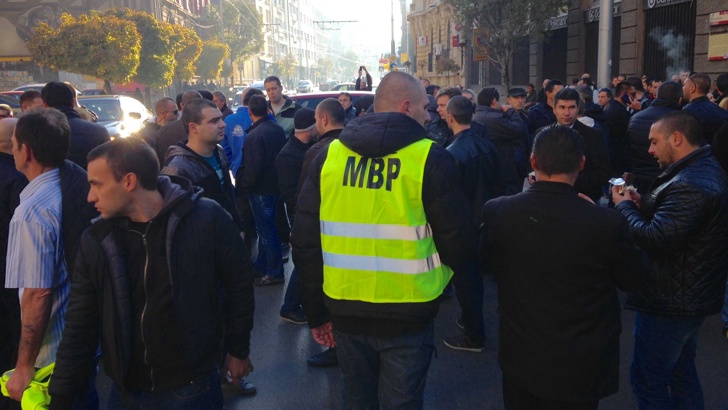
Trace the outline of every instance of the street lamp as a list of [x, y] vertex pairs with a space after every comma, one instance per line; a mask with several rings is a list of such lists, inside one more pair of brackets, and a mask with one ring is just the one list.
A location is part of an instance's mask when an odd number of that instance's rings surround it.
[[465, 75], [466, 73], [464, 65], [464, 56], [466, 44], [466, 40], [464, 38], [460, 37], [458, 45], [459, 49], [460, 47], [461, 57], [461, 65], [460, 65], [462, 73], [463, 73], [464, 83], [467, 84], [467, 79], [465, 79]]

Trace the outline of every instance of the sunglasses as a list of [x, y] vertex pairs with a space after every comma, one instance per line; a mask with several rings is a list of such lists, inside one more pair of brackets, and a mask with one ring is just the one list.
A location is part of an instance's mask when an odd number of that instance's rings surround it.
[[179, 110], [175, 110], [173, 111], [165, 111], [165, 113], [172, 112], [175, 116], [179, 114]]

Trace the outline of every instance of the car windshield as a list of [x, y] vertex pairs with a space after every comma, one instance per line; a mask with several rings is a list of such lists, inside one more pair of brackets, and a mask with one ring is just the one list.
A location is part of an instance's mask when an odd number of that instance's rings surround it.
[[308, 81], [302, 80], [304, 81], [300, 81], [299, 84], [300, 85], [308, 85]]
[[118, 121], [122, 120], [122, 115], [119, 101], [114, 99], [84, 99], [79, 101], [80, 104], [84, 105], [87, 109], [96, 113], [98, 117], [98, 121], [101, 122]]

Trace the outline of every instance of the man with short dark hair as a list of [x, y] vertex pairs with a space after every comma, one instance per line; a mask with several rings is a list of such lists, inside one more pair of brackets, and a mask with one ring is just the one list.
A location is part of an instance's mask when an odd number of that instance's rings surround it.
[[76, 395], [80, 384], [95, 366], [95, 353], [100, 342], [105, 373], [111, 378], [110, 408], [137, 409], [146, 406], [174, 409], [223, 408], [219, 366], [221, 357], [227, 354], [222, 370], [236, 380], [252, 372], [249, 341], [253, 322], [253, 270], [239, 234], [229, 214], [216, 202], [202, 197], [200, 190], [183, 178], [158, 176], [159, 165], [152, 149], [140, 140], [129, 138], [115, 140], [96, 148], [89, 154], [88, 201], [100, 210], [101, 216], [82, 236], [74, 275], [64, 331], [49, 389], [53, 398], [51, 408], [68, 409], [68, 399]]
[[610, 171], [608, 154], [603, 139], [602, 133], [578, 121], [578, 113], [583, 104], [579, 94], [576, 90], [570, 88], [559, 91], [554, 98], [554, 106], [553, 110], [559, 125], [571, 127], [583, 137], [583, 149], [585, 161], [573, 185], [574, 189], [590, 198], [593, 202], [598, 203], [602, 195], [602, 188], [609, 180]]
[[[155, 149], [157, 154], [159, 163], [163, 165], [166, 152], [169, 147], [178, 143], [186, 139], [188, 137], [182, 122], [178, 119], [175, 119], [159, 129], [157, 136], [157, 145]], [[202, 95], [198, 91], [191, 90], [183, 93], [180, 102], [180, 110], [183, 110], [185, 105], [190, 101], [196, 98], [202, 98]]]
[[292, 136], [295, 128], [294, 119], [296, 110], [300, 107], [296, 102], [283, 94], [283, 87], [278, 77], [274, 76], [269, 76], [264, 81], [265, 90], [268, 97], [268, 107], [274, 116], [277, 124], [283, 128], [287, 139]]
[[599, 400], [617, 392], [619, 387], [620, 304], [616, 288], [626, 291], [637, 289], [644, 280], [645, 270], [640, 261], [640, 253], [630, 237], [625, 221], [613, 211], [593, 205], [575, 190], [573, 186], [584, 163], [583, 138], [573, 128], [553, 123], [536, 134], [530, 161], [537, 179], [529, 190], [517, 195], [497, 198], [486, 203], [482, 210], [481, 253], [485, 259], [487, 270], [495, 274], [498, 285], [500, 327], [498, 360], [503, 374], [503, 399], [507, 410], [551, 409], [597, 409]]
[[[247, 191], [258, 234], [258, 256], [254, 264], [257, 270], [263, 276], [255, 285], [264, 286], [282, 284], [284, 280], [284, 274], [282, 264], [281, 242], [276, 224], [275, 217], [280, 195], [277, 172], [275, 166], [275, 158], [286, 143], [286, 135], [282, 127], [268, 117], [268, 107], [264, 97], [255, 95], [250, 98], [248, 106], [248, 112], [253, 123], [251, 127], [247, 129], [243, 150], [244, 156], [242, 165], [239, 169], [236, 178], [237, 183]], [[274, 81], [266, 84], [274, 89], [276, 86]]]
[[609, 103], [612, 98], [613, 94], [611, 89], [607, 88], [603, 88], [599, 90], [598, 89], [597, 99], [597, 103], [602, 109], [603, 110]]
[[700, 123], [690, 112], [682, 110], [665, 114], [652, 125], [649, 137], [651, 145], [649, 151], [656, 159], [663, 171], [653, 184], [653, 189], [645, 197], [632, 190], [619, 191], [616, 186], [611, 190], [615, 207], [627, 220], [636, 243], [649, 256], [650, 268], [646, 285], [628, 296], [625, 308], [636, 311], [634, 334], [634, 351], [630, 372], [630, 380], [640, 408], [668, 409], [677, 408], [704, 409], [703, 396], [695, 364], [698, 331], [706, 317], [720, 312], [723, 306], [728, 265], [728, 176], [712, 154], [710, 146], [701, 146], [702, 132]]
[[[453, 155], [460, 171], [459, 179], [465, 195], [473, 210], [473, 228], [479, 228], [479, 211], [487, 201], [500, 195], [502, 191], [498, 156], [496, 148], [490, 140], [474, 133], [471, 127], [472, 115], [472, 101], [462, 96], [455, 96], [449, 100], [446, 108], [447, 112], [446, 121], [454, 134], [453, 141], [446, 149]], [[453, 283], [462, 314], [458, 322], [463, 327], [464, 335], [459, 337], [451, 337], [443, 341], [446, 346], [458, 350], [480, 352], [484, 349], [485, 335], [483, 312], [483, 282], [477, 271], [477, 261], [474, 260], [463, 266], [463, 274], [453, 276]]]
[[344, 109], [345, 113], [345, 124], [353, 120], [356, 116], [356, 110], [352, 103], [352, 97], [350, 93], [346, 92], [341, 92], [338, 97], [338, 101], [340, 102]]
[[553, 99], [556, 94], [565, 87], [560, 80], [547, 80], [543, 88], [545, 100], [533, 106], [529, 109], [528, 116], [529, 119], [528, 128], [530, 135], [535, 135], [536, 131], [541, 128], [548, 125], [553, 124], [556, 120], [553, 110]]
[[150, 145], [156, 152], [157, 146], [157, 139], [159, 131], [161, 128], [178, 118], [179, 111], [174, 100], [168, 97], [160, 98], [155, 104], [154, 109], [155, 116], [154, 121], [147, 122], [134, 136], [142, 139]]
[[20, 95], [19, 100], [21, 107], [21, 111], [25, 112], [35, 108], [41, 108], [44, 106], [43, 101], [41, 97], [41, 93], [36, 90], [26, 90]]
[[670, 81], [662, 84], [657, 91], [657, 98], [653, 100], [650, 107], [632, 116], [627, 129], [627, 133], [631, 148], [632, 158], [632, 171], [634, 175], [634, 185], [640, 194], [647, 194], [653, 182], [661, 172], [659, 165], [649, 151], [651, 143], [649, 138], [650, 128], [659, 118], [671, 112], [680, 110], [682, 99], [682, 90], [679, 84]]
[[728, 73], [723, 73], [718, 76], [715, 81], [716, 85], [715, 96], [716, 96], [715, 100], [715, 104], [720, 106], [720, 104], [724, 99], [728, 98]]
[[227, 98], [223, 92], [219, 91], [212, 91], [213, 98], [212, 101], [217, 107], [223, 115], [223, 119], [234, 113], [227, 104]]
[[526, 175], [525, 155], [528, 138], [528, 131], [526, 125], [514, 108], [507, 105], [501, 106], [499, 102], [500, 95], [495, 87], [486, 87], [478, 93], [478, 104], [472, 121], [481, 124], [487, 129], [487, 135], [497, 150], [500, 164], [500, 173], [504, 188], [504, 195], [514, 195], [522, 190], [523, 179]]
[[[66, 322], [69, 290], [79, 237], [97, 214], [83, 202], [89, 187], [84, 182], [87, 173], [67, 159], [71, 137], [71, 128], [65, 114], [55, 109], [30, 111], [17, 122], [12, 140], [15, 167], [30, 181], [20, 194], [20, 202], [13, 215], [9, 229], [5, 288], [18, 288], [21, 310], [21, 333], [15, 370], [6, 385], [12, 399], [20, 401], [36, 370], [56, 361], [56, 354]], [[83, 378], [78, 380], [79, 400], [88, 399], [87, 405], [92, 406], [97, 397], [91, 382], [92, 376], [90, 372]]]
[[475, 257], [475, 232], [471, 222], [471, 211], [458, 183], [458, 171], [451, 154], [427, 138], [423, 125], [428, 118], [428, 99], [418, 80], [407, 73], [395, 71], [384, 76], [376, 91], [375, 112], [356, 119], [313, 160], [299, 197], [292, 237], [294, 261], [298, 271], [302, 302], [314, 340], [327, 347], [336, 347], [339, 365], [343, 375], [344, 407], [352, 408], [422, 408], [426, 378], [434, 348], [434, 320], [442, 291], [452, 276], [449, 266], [456, 266]]
[[612, 177], [621, 177], [623, 173], [631, 169], [631, 151], [627, 134], [627, 129], [630, 118], [630, 114], [627, 108], [633, 99], [634, 90], [634, 86], [626, 81], [622, 81], [615, 86], [614, 98], [610, 98], [603, 110], [605, 122], [609, 132], [608, 140], [608, 148], [610, 160]]
[[711, 81], [708, 75], [700, 73], [695, 73], [686, 78], [683, 82], [683, 99], [689, 103], [682, 109], [693, 113], [703, 126], [703, 132], [702, 136], [705, 142], [709, 144], [711, 143], [715, 134], [724, 124], [728, 123], [728, 110], [723, 110], [709, 100], [707, 96], [710, 90], [711, 85]]
[[453, 132], [448, 126], [446, 120], [446, 107], [450, 98], [461, 95], [460, 89], [456, 87], [446, 87], [439, 90], [435, 98], [436, 104], [437, 118], [431, 118], [426, 127], [428, 138], [445, 147], [451, 142], [453, 136]]
[[57, 109], [65, 115], [71, 128], [70, 143], [70, 148], [68, 154], [68, 159], [85, 169], [87, 164], [86, 156], [93, 148], [110, 140], [110, 136], [106, 128], [101, 125], [82, 119], [74, 109], [76, 96], [73, 88], [67, 84], [62, 82], [50, 82], [45, 85], [41, 91], [41, 96], [45, 106]]
[[508, 89], [508, 93], [506, 101], [506, 105], [511, 106], [518, 114], [523, 122], [528, 126], [528, 116], [524, 109], [527, 94], [525, 89], [518, 87]]

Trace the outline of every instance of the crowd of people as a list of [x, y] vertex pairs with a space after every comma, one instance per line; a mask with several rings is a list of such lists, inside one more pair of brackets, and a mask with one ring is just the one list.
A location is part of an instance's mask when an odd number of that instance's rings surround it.
[[[241, 395], [255, 394], [250, 344], [255, 303], [254, 286], [286, 286], [280, 319], [309, 327], [314, 340], [327, 349], [306, 359], [310, 366], [340, 366], [346, 408], [422, 408], [427, 375], [434, 349], [434, 322], [441, 298], [454, 293], [461, 311], [457, 334], [442, 341], [448, 348], [477, 354], [485, 349], [482, 275], [496, 276], [499, 311], [499, 362], [503, 375], [503, 396], [506, 409], [597, 409], [600, 400], [618, 391], [620, 324], [619, 290], [629, 293], [625, 308], [636, 311], [630, 383], [640, 409], [705, 408], [695, 363], [698, 330], [706, 317], [723, 311], [723, 335], [728, 337], [728, 111], [719, 106], [728, 100], [728, 73], [717, 77], [714, 94], [709, 75], [688, 72], [673, 81], [617, 77], [610, 88], [596, 88], [587, 73], [567, 88], [560, 80], [546, 79], [540, 92], [532, 85], [508, 90], [504, 102], [496, 86], [476, 91], [433, 85], [401, 71], [384, 75], [374, 95], [354, 99], [346, 92], [306, 109], [285, 95], [278, 77], [264, 79], [265, 90], [243, 89], [241, 106], [233, 113], [222, 93], [199, 89], [155, 102], [155, 119], [130, 138], [111, 140], [105, 128], [81, 117], [73, 88], [61, 82], [49, 82], [38, 95], [23, 96], [23, 116], [0, 119], [0, 224], [3, 284], [0, 320], [0, 369], [13, 369], [0, 408], [16, 408], [37, 369], [55, 364], [49, 387], [51, 409], [98, 408], [95, 382], [99, 361], [112, 381], [107, 408], [223, 408], [223, 390]], [[285, 263], [294, 263], [287, 281], [283, 271]], [[283, 255], [290, 245], [292, 261]]]

